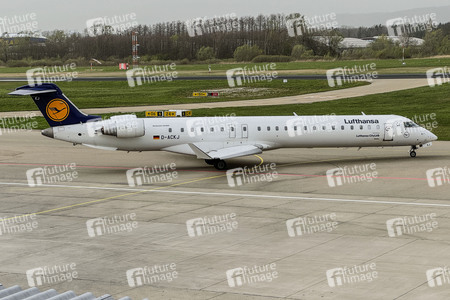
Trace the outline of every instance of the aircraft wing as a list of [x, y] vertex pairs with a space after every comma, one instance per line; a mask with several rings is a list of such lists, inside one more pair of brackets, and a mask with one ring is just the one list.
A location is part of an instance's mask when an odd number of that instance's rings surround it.
[[227, 147], [217, 148], [210, 147], [197, 143], [188, 144], [199, 160], [200, 159], [221, 159], [221, 160], [251, 155], [258, 154], [262, 154], [262, 146], [258, 145], [240, 145]]

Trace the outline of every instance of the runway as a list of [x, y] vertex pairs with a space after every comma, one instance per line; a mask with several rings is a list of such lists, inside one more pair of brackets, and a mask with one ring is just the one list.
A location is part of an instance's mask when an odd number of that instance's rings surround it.
[[[73, 78], [73, 81], [126, 81], [129, 79], [125, 76], [94, 76], [87, 74], [81, 74], [83, 75], [77, 78]], [[427, 79], [427, 75], [422, 73], [412, 74], [407, 73], [403, 74], [382, 74], [376, 75], [380, 79]], [[302, 75], [290, 75], [280, 74], [276, 80], [288, 79], [297, 80], [326, 80], [328, 79], [326, 75], [316, 75], [312, 74]], [[173, 78], [173, 80], [227, 80], [227, 76], [203, 75], [205, 76], [180, 76], [176, 78]], [[28, 82], [28, 79], [26, 77], [18, 76], [11, 77], [6, 74], [2, 74], [6, 77], [4, 77], [0, 73], [0, 82]]]
[[[78, 293], [89, 290], [97, 295], [110, 294], [116, 298], [129, 296], [133, 299], [359, 299], [441, 299], [448, 295], [448, 281], [440, 286], [438, 280], [432, 280], [436, 286], [431, 287], [426, 275], [428, 270], [446, 266], [450, 258], [449, 236], [450, 232], [450, 182], [436, 181], [431, 188], [427, 170], [447, 167], [450, 157], [450, 142], [437, 142], [430, 148], [420, 149], [416, 159], [409, 158], [408, 148], [358, 149], [285, 149], [228, 161], [231, 168], [259, 165], [261, 172], [249, 175], [256, 182], [240, 182], [194, 158], [162, 152], [133, 153], [101, 151], [52, 140], [41, 136], [39, 132], [18, 132], [0, 135], [0, 165], [1, 217], [11, 220], [15, 216], [34, 214], [38, 226], [31, 231], [9, 233], [0, 223], [0, 281], [6, 286], [17, 284], [28, 287], [26, 271], [38, 267], [75, 263], [78, 275], [74, 280], [42, 285], [41, 291], [51, 287], [58, 291], [73, 290]], [[27, 171], [33, 169], [74, 164], [77, 175], [73, 180], [48, 183], [27, 180]], [[88, 224], [93, 218], [133, 215], [137, 224], [131, 231], [93, 233]], [[165, 265], [178, 276], [172, 280], [160, 278], [150, 283], [139, 277], [131, 285], [127, 270], [156, 266], [163, 270]], [[127, 170], [158, 166], [173, 178], [141, 185], [127, 177]], [[328, 277], [326, 272], [338, 268], [362, 271], [367, 265], [376, 277], [348, 281], [347, 275]], [[411, 223], [390, 232], [389, 221], [399, 218], [418, 221], [430, 215], [435, 226], [428, 230]], [[356, 171], [358, 179], [349, 173], [342, 176], [327, 176], [327, 172], [336, 168]], [[230, 270], [252, 270], [261, 276], [239, 274], [229, 279]], [[210, 221], [197, 228], [189, 220], [204, 218]], [[217, 229], [211, 220], [225, 220], [223, 229]], [[296, 228], [292, 221], [301, 218], [308, 222]]]

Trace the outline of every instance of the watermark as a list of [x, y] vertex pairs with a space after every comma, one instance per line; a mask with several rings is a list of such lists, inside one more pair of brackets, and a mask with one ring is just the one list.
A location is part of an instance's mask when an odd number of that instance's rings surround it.
[[35, 13], [29, 13], [21, 15], [7, 16], [0, 17], [0, 32], [2, 33], [15, 34], [23, 32], [33, 32], [38, 31], [38, 27], [37, 14]]
[[40, 267], [32, 269], [26, 271], [27, 280], [30, 287], [34, 287], [41, 286], [45, 284], [58, 284], [64, 282], [72, 282], [73, 280], [78, 278], [78, 273], [76, 269], [76, 263], [72, 263], [68, 264], [49, 266]]
[[13, 217], [8, 217], [0, 218], [0, 236], [5, 235], [11, 235], [23, 233], [28, 233], [38, 228], [37, 216], [33, 213], [34, 214], [21, 215], [17, 215]]
[[441, 86], [445, 83], [449, 83], [450, 81], [450, 69], [446, 66], [444, 67], [431, 69], [426, 72], [427, 76], [427, 80], [430, 87]]
[[136, 68], [128, 70], [126, 73], [129, 87], [141, 86], [145, 83], [149, 84], [157, 82], [171, 82], [178, 77], [178, 73], [176, 70], [176, 66], [175, 62], [170, 64], [160, 65], [146, 66], [142, 68]]
[[189, 237], [195, 237], [211, 235], [224, 232], [231, 232], [237, 230], [238, 226], [237, 215], [234, 213], [227, 213], [229, 214], [220, 215], [206, 216], [187, 220], [186, 223], [187, 230]]
[[28, 81], [28, 85], [32, 86], [41, 85], [46, 82], [57, 82], [64, 81], [71, 82], [74, 78], [78, 78], [78, 73], [76, 70], [76, 63], [71, 63], [61, 66], [54, 66], [48, 67], [48, 66], [30, 69], [26, 71], [27, 81]]
[[26, 114], [22, 116], [0, 117], [0, 135], [7, 134], [11, 134], [19, 132], [31, 131], [38, 128], [38, 123], [36, 119], [36, 113], [29, 113], [31, 114]]
[[230, 32], [238, 30], [239, 23], [235, 13], [231, 13], [220, 16], [215, 16], [211, 18], [205, 17], [199, 17], [187, 20], [185, 23], [188, 34], [191, 37], [200, 36], [204, 34], [207, 34], [219, 32]]
[[326, 74], [329, 86], [332, 87], [341, 86], [345, 83], [353, 83], [361, 81], [367, 81], [372, 82], [373, 80], [378, 78], [378, 71], [376, 71], [376, 63], [370, 63], [372, 64], [360, 65], [356, 65], [352, 67], [346, 67], [348, 66], [327, 70]]
[[129, 213], [131, 214], [119, 215], [115, 215], [111, 217], [106, 216], [99, 218], [89, 219], [86, 223], [86, 225], [89, 237], [95, 237], [99, 236], [115, 234], [124, 232], [129, 233], [138, 228], [138, 224], [135, 213]]
[[99, 17], [87, 20], [86, 23], [87, 32], [89, 36], [95, 36], [103, 34], [103, 33], [116, 34], [122, 33], [130, 29], [134, 28], [138, 26], [135, 13], [127, 13], [127, 14], [108, 16]]
[[272, 282], [273, 280], [278, 278], [278, 272], [276, 268], [276, 263], [271, 263], [264, 265], [258, 266], [256, 265], [251, 267], [245, 266], [227, 270], [226, 273], [227, 280], [229, 287], [239, 287], [245, 285], [251, 285], [263, 282]]
[[433, 30], [438, 28], [437, 16], [435, 13], [431, 13], [431, 14], [400, 17], [387, 20], [386, 25], [388, 32], [388, 36], [398, 36], [396, 37], [404, 36], [408, 36], [413, 34], [417, 32], [422, 32], [426, 31], [430, 32]]
[[210, 134], [216, 135], [220, 133], [226, 133], [227, 131], [231, 134], [236, 134], [238, 124], [236, 120], [236, 114], [232, 113], [227, 115], [210, 117], [188, 118], [186, 122], [186, 126], [189, 137], [195, 137]]
[[260, 82], [265, 81], [270, 82], [278, 77], [278, 73], [276, 70], [276, 63], [269, 63], [271, 64], [248, 66], [246, 66], [239, 68], [230, 69], [226, 71], [226, 74], [229, 87], [241, 86], [246, 84]]
[[443, 166], [445, 167], [436, 168], [427, 170], [426, 173], [427, 180], [429, 187], [433, 188], [441, 186], [445, 184], [450, 184], [450, 170], [448, 166]]
[[445, 267], [439, 267], [427, 270], [426, 273], [426, 277], [428, 284], [428, 286], [432, 288], [435, 287], [442, 286], [445, 284], [450, 284], [450, 271], [448, 266], [443, 266]]
[[72, 182], [73, 180], [78, 178], [78, 174], [77, 170], [76, 163], [68, 163], [70, 164], [62, 165], [47, 166], [40, 168], [36, 168], [27, 170], [26, 173], [28, 184], [31, 187], [41, 186], [44, 184], [52, 184], [64, 182]]
[[301, 217], [290, 219], [286, 221], [287, 231], [289, 236], [293, 237], [311, 234], [322, 232], [330, 232], [337, 228], [338, 223], [336, 220], [336, 216], [335, 212], [330, 214], [318, 215]]
[[88, 121], [86, 124], [87, 134], [90, 137], [94, 137], [100, 133], [104, 135], [108, 135], [115, 136], [119, 138], [125, 138], [140, 137], [145, 135], [145, 129], [144, 120], [141, 118], [137, 118], [137, 116], [132, 114], [128, 114], [126, 115], [121, 115], [111, 116], [109, 119], [101, 120], [96, 119]]
[[358, 165], [350, 166], [346, 166], [327, 170], [326, 175], [329, 187], [343, 186], [341, 185], [347, 184], [365, 182], [371, 182], [378, 177], [378, 171], [376, 171], [376, 163], [371, 163], [369, 164]]
[[429, 114], [415, 115], [409, 119], [416, 124], [418, 124], [420, 127], [406, 128], [404, 129], [413, 130], [418, 130], [422, 127], [430, 131], [432, 131], [437, 128], [438, 128], [439, 124], [437, 120], [437, 114], [435, 113], [427, 113]]
[[290, 37], [303, 36], [301, 35], [313, 34], [319, 32], [333, 29], [339, 27], [336, 13], [330, 13], [326, 14], [310, 16], [302, 16], [299, 14], [294, 14], [287, 16], [285, 21], [287, 29], [288, 34]]
[[178, 173], [176, 170], [176, 163], [169, 163], [171, 164], [159, 165], [155, 165], [151, 167], [146, 166], [142, 168], [136, 168], [127, 170], [126, 175], [129, 187], [133, 187], [140, 186], [147, 184], [152, 184], [164, 182], [172, 182], [173, 180], [178, 178]]
[[331, 115], [313, 116], [294, 117], [286, 121], [287, 130], [289, 137], [301, 136], [305, 134], [316, 132], [317, 130], [330, 132], [336, 129], [337, 124], [336, 119], [336, 114], [329, 114]]
[[264, 164], [256, 166], [256, 165], [250, 168], [246, 166], [232, 169], [226, 171], [226, 175], [229, 187], [233, 187], [241, 186], [247, 184], [266, 182], [272, 182], [273, 180], [278, 178], [278, 173], [276, 170], [276, 163], [271, 163], [269, 164]]
[[330, 287], [334, 287], [364, 282], [371, 282], [378, 278], [378, 273], [376, 270], [376, 263], [372, 263], [368, 264], [360, 265], [355, 265], [351, 267], [341, 267], [327, 270], [326, 273], [327, 280]]
[[390, 219], [386, 221], [386, 224], [389, 237], [394, 237], [401, 236], [404, 234], [412, 235], [413, 234], [423, 232], [431, 232], [438, 227], [438, 223], [435, 213], [431, 213], [426, 215], [418, 216], [406, 216]]
[[137, 287], [147, 285], [155, 284], [163, 282], [167, 282], [169, 283], [178, 278], [178, 274], [175, 263], [168, 264], [147, 266], [131, 269], [126, 271], [126, 275], [129, 287]]

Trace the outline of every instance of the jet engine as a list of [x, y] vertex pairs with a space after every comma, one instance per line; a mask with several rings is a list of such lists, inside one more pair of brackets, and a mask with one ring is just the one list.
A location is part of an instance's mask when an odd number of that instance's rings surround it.
[[122, 115], [120, 116], [114, 116], [107, 120], [103, 121], [103, 126], [101, 129], [102, 134], [107, 135], [114, 136], [120, 138], [130, 138], [141, 137], [145, 135], [145, 127], [143, 119], [139, 119], [134, 115]]

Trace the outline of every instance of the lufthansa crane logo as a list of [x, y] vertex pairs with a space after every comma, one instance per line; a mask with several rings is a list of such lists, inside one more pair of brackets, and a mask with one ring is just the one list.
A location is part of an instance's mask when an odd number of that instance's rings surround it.
[[65, 120], [68, 117], [70, 110], [69, 106], [66, 101], [57, 98], [52, 100], [47, 104], [46, 111], [47, 116], [52, 120], [56, 122], [61, 122]]

